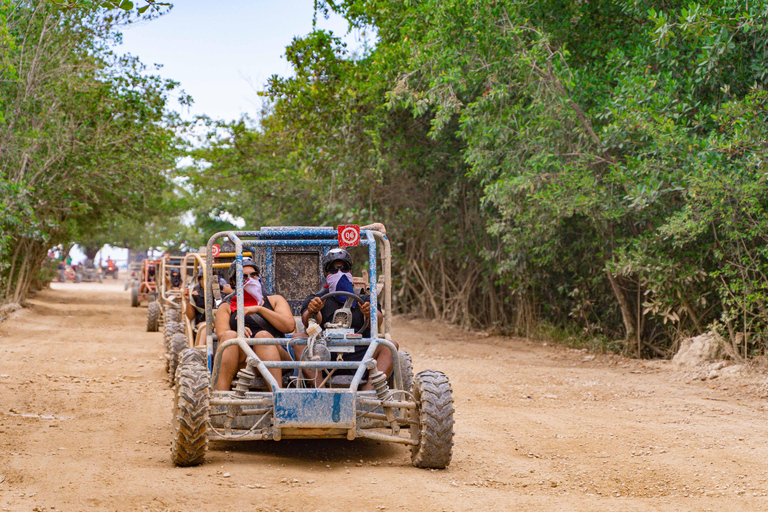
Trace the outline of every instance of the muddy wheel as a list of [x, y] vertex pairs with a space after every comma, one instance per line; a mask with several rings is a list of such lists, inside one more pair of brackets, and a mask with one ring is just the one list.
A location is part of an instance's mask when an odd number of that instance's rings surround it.
[[165, 315], [166, 321], [180, 322], [181, 320], [180, 310], [176, 308], [171, 306], [167, 306], [165, 310]]
[[134, 307], [138, 307], [140, 303], [139, 298], [139, 290], [138, 286], [134, 286], [131, 290], [131, 306]]
[[159, 318], [161, 310], [159, 302], [151, 302], [148, 307], [147, 322], [147, 327], [146, 325], [147, 332], [157, 332], [159, 325]]
[[413, 373], [412, 361], [411, 357], [407, 352], [403, 351], [398, 351], [399, 360], [399, 364], [401, 372], [403, 383], [403, 390], [410, 391], [412, 386], [414, 376]]
[[189, 344], [186, 335], [182, 333], [174, 333], [170, 342], [170, 348], [166, 356], [168, 363], [168, 370], [170, 377], [170, 383], [172, 387], [175, 382], [175, 375], [180, 359], [180, 354], [187, 348], [189, 348]]
[[411, 437], [420, 443], [412, 447], [412, 464], [420, 468], [443, 469], [449, 465], [452, 455], [454, 421], [453, 416], [454, 411], [451, 385], [446, 375], [441, 372], [432, 370], [425, 370], [416, 375], [412, 390], [413, 398], [417, 405], [417, 409], [411, 413], [416, 416], [416, 425], [411, 425]]
[[194, 466], [203, 463], [208, 446], [207, 433], [207, 427], [209, 416], [209, 383], [210, 379], [205, 362], [205, 355], [201, 352], [194, 349], [187, 349], [182, 352], [176, 375], [176, 382], [173, 416], [173, 439], [171, 448], [172, 460], [176, 466]]
[[171, 362], [172, 340], [173, 336], [179, 333], [184, 334], [184, 325], [174, 322], [167, 322], [164, 327], [165, 347], [166, 371], [173, 375], [171, 368]]

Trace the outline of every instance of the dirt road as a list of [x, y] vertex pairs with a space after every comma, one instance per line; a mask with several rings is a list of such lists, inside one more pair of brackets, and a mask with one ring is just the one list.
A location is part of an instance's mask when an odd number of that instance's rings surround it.
[[395, 336], [412, 355], [416, 371], [429, 368], [445, 371], [452, 381], [456, 403], [456, 431], [453, 463], [443, 472], [412, 468], [407, 448], [364, 440], [294, 441], [213, 444], [206, 465], [194, 468], [174, 468], [169, 458], [171, 395], [164, 368], [161, 333], [145, 333], [146, 308], [129, 308], [129, 294], [116, 284], [56, 284], [30, 301], [31, 305], [0, 324], [0, 509], [14, 511], [146, 510], [151, 511], [462, 511], [466, 510], [585, 511], [768, 511], [768, 426], [762, 376], [756, 373], [699, 381], [665, 363], [632, 361], [520, 340], [476, 336], [434, 323], [395, 319]]

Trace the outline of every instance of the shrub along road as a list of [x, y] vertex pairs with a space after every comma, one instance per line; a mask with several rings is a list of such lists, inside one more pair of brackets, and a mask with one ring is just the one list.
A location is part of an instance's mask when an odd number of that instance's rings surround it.
[[508, 510], [516, 507], [527, 511], [768, 510], [768, 490], [764, 376], [724, 372], [715, 380], [695, 380], [666, 361], [633, 361], [614, 356], [592, 356], [580, 351], [519, 339], [478, 336], [435, 323], [396, 318], [393, 334], [412, 355], [416, 372], [428, 368], [444, 371], [452, 381], [456, 403], [456, 432], [453, 462], [446, 471], [413, 469], [407, 448], [365, 440], [290, 441], [212, 444], [206, 464], [193, 468], [174, 468], [170, 461], [172, 395], [164, 369], [162, 334], [144, 332], [146, 308], [129, 308], [129, 294], [114, 284], [53, 284], [0, 326], [0, 510], [300, 511], [419, 511]]

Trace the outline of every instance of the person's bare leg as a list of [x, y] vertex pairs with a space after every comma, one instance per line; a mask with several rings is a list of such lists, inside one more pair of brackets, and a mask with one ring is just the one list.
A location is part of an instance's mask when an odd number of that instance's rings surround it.
[[[253, 346], [254, 351], [261, 361], [280, 361], [281, 357], [277, 345], [262, 345], [260, 346]], [[282, 387], [282, 370], [278, 368], [271, 368], [269, 371], [278, 383], [278, 387]], [[259, 331], [253, 338], [273, 338], [273, 335], [266, 331]]]
[[206, 344], [206, 324], [207, 323], [203, 322], [198, 325], [198, 330], [195, 337], [195, 347], [204, 347]]
[[[233, 380], [237, 372], [241, 367], [245, 360], [245, 355], [238, 346], [234, 345], [223, 350], [216, 389], [220, 391], [229, 391]], [[222, 343], [226, 341], [237, 337], [236, 331], [228, 331], [224, 333], [219, 341]]]

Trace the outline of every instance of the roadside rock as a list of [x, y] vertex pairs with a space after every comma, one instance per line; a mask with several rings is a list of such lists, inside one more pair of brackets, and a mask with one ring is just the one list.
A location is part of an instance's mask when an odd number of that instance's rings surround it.
[[678, 351], [672, 360], [676, 365], [693, 367], [718, 358], [721, 352], [723, 344], [722, 338], [716, 332], [710, 332], [695, 337], [682, 340]]
[[0, 306], [0, 321], [4, 320], [12, 313], [20, 309], [22, 309], [22, 305], [18, 303], [9, 303], [4, 305]]

